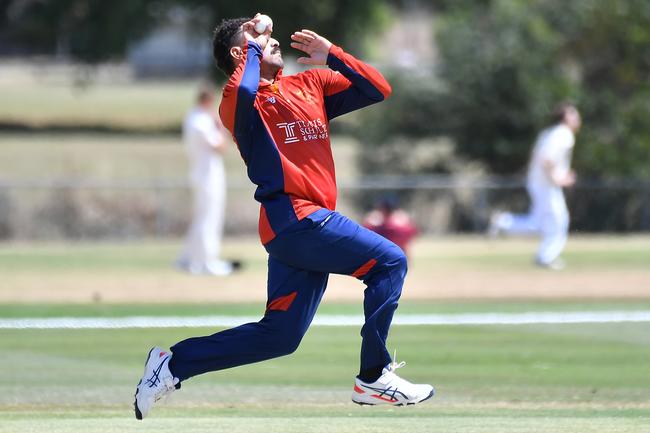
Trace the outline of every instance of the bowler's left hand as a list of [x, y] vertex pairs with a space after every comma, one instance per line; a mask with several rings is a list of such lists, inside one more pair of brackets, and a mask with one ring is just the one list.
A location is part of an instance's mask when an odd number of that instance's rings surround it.
[[303, 29], [304, 30], [295, 32], [291, 36], [292, 41], [290, 45], [294, 48], [304, 52], [310, 56], [297, 58], [298, 63], [313, 65], [326, 65], [327, 59], [332, 43], [323, 37], [312, 31]]

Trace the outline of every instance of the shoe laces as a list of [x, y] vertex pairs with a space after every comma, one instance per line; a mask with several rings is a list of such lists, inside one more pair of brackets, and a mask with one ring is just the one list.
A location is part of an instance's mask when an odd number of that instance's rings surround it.
[[176, 389], [175, 385], [180, 381], [176, 378], [166, 377], [163, 379], [164, 387], [159, 396], [158, 399], [164, 398], [164, 403], [167, 403], [171, 395]]
[[162, 378], [161, 384], [155, 392], [154, 397], [155, 401], [159, 401], [163, 398], [167, 401], [172, 392], [175, 391], [175, 383], [178, 383], [178, 379], [177, 379], [170, 376]]
[[180, 381], [168, 374], [164, 374], [162, 370], [165, 368], [165, 364], [169, 362], [169, 357], [165, 358], [153, 372], [151, 377], [146, 382], [150, 388], [155, 388], [154, 395], [155, 402], [168, 395], [175, 390], [175, 385]]
[[388, 365], [390, 371], [393, 372], [397, 369], [404, 367], [406, 365], [406, 361], [402, 361], [398, 363], [396, 360], [397, 359], [397, 355], [396, 354], [397, 350], [395, 348], [392, 362]]
[[405, 361], [397, 362], [397, 351], [394, 349], [393, 361], [387, 365], [387, 369], [388, 371], [386, 375], [385, 390], [380, 394], [390, 396], [394, 401], [398, 400], [396, 396], [398, 393], [405, 398], [409, 398], [407, 393], [408, 388], [411, 384], [397, 375], [394, 371], [405, 366], [406, 362]]

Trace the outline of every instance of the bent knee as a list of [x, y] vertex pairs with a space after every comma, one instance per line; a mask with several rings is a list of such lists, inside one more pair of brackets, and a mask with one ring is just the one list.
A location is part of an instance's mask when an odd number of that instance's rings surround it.
[[302, 339], [302, 335], [293, 334], [289, 335], [282, 336], [274, 340], [274, 348], [279, 356], [289, 355], [295, 352], [299, 346]]
[[303, 334], [297, 330], [284, 327], [275, 328], [273, 333], [266, 338], [266, 344], [269, 346], [269, 350], [276, 356], [281, 356], [288, 355], [296, 351], [300, 344], [303, 336]]
[[375, 265], [367, 273], [364, 277], [364, 281], [367, 281], [368, 279], [383, 278], [388, 274], [396, 275], [403, 279], [406, 275], [408, 268], [407, 257], [401, 248], [396, 245], [392, 245], [390, 249], [386, 250], [382, 256], [377, 261]]
[[403, 250], [399, 246], [395, 245], [391, 250], [390, 253], [386, 259], [386, 266], [389, 267], [394, 268], [406, 274], [408, 267], [408, 262], [407, 257]]

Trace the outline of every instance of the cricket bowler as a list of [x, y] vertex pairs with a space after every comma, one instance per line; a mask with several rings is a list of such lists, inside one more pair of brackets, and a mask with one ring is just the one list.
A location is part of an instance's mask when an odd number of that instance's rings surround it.
[[329, 274], [343, 274], [362, 280], [366, 286], [363, 303], [365, 320], [361, 333], [360, 371], [353, 384], [352, 401], [359, 404], [411, 405], [429, 399], [434, 393], [432, 385], [411, 383], [396, 375], [395, 370], [405, 364], [393, 362], [386, 347], [386, 341], [407, 270], [406, 256], [398, 246], [335, 211], [337, 195], [334, 165], [330, 144], [330, 120], [350, 112], [383, 101], [391, 94], [390, 85], [379, 72], [312, 31], [297, 31], [291, 37], [291, 47], [305, 53], [298, 61], [306, 65], [327, 66], [288, 76], [282, 74], [283, 60], [279, 42], [271, 37], [272, 24], [258, 34], [263, 16], [258, 14], [253, 18], [226, 19], [214, 30], [213, 51], [218, 67], [228, 75], [219, 112], [224, 125], [231, 133], [246, 165], [249, 178], [256, 186], [255, 199], [260, 202], [259, 235], [268, 255], [268, 297], [265, 314], [260, 321], [246, 324], [211, 335], [191, 338], [177, 343], [166, 352], [155, 346], [147, 356], [144, 375], [137, 387], [135, 398], [135, 415], [139, 420], [147, 416], [155, 402], [178, 389], [183, 382], [198, 375], [291, 354], [297, 349], [314, 316], [326, 288]]

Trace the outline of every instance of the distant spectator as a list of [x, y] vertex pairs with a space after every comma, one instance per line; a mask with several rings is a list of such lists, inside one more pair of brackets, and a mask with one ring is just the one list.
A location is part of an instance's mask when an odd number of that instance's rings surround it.
[[381, 200], [377, 208], [368, 213], [364, 219], [363, 226], [373, 231], [390, 240], [396, 244], [408, 255], [409, 245], [418, 232], [417, 228], [410, 217], [405, 211], [398, 208], [397, 200], [391, 197], [388, 197]]
[[528, 214], [497, 213], [492, 216], [489, 231], [494, 236], [500, 233], [513, 234], [540, 234], [542, 239], [535, 260], [539, 266], [557, 270], [564, 267], [564, 263], [559, 257], [566, 243], [569, 224], [569, 215], [562, 188], [571, 186], [575, 183], [576, 175], [570, 166], [575, 139], [575, 135], [581, 127], [581, 118], [577, 109], [572, 104], [561, 104], [554, 114], [553, 125], [541, 132], [534, 147], [528, 169], [527, 182], [527, 189], [531, 199], [530, 209]]
[[194, 211], [192, 223], [188, 231], [185, 246], [177, 262], [178, 267], [193, 274], [202, 274], [223, 276], [231, 273], [238, 264], [220, 259], [220, 254], [224, 223], [226, 192], [226, 180], [222, 155], [227, 147], [226, 134], [214, 107], [215, 101], [214, 90], [205, 88], [199, 92], [196, 105], [187, 115], [183, 124], [183, 141], [189, 158], [191, 169], [190, 177], [194, 196]]

